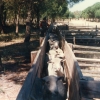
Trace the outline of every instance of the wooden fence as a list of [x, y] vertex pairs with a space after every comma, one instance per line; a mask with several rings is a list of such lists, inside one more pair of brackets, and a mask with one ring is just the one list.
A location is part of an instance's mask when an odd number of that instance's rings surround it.
[[57, 30], [58, 36], [59, 34], [61, 48], [63, 49], [66, 61], [65, 62], [65, 66], [64, 66], [66, 69], [67, 70], [66, 73], [68, 76], [67, 77], [68, 81], [69, 93], [69, 100], [80, 100], [81, 98], [79, 92], [80, 94], [79, 90], [80, 92], [80, 88], [79, 85], [80, 87], [79, 82], [82, 78], [83, 80], [83, 76], [77, 61], [70, 47], [67, 42], [66, 40], [65, 42], [64, 36], [63, 38], [60, 34], [59, 27]]
[[[73, 45], [70, 44], [69, 46], [66, 40], [65, 44], [64, 41], [60, 43], [65, 46], [62, 46], [65, 56], [66, 60], [66, 65], [68, 72], [69, 77], [68, 75], [69, 89], [69, 100], [92, 100], [94, 98], [100, 98], [100, 81], [92, 81], [84, 79], [84, 77], [79, 66], [76, 58], [72, 50], [73, 50]], [[58, 29], [59, 34], [63, 36], [62, 39], [63, 37], [62, 41], [65, 38], [63, 34], [60, 32], [64, 32], [62, 31], [66, 32], [64, 30], [60, 30]], [[91, 32], [88, 34], [95, 36], [97, 35], [97, 32]], [[96, 48], [97, 47], [92, 48], [94, 47], [90, 47], [93, 49], [98, 49], [98, 47]], [[68, 32], [71, 32], [67, 30], [65, 30]], [[84, 33], [87, 34], [87, 33], [88, 32]], [[77, 31], [76, 33], [78, 33]], [[77, 46], [76, 44], [75, 46]], [[85, 47], [87, 47], [86, 45]]]
[[79, 31], [81, 30], [76, 31], [64, 30], [60, 30], [60, 32], [65, 38], [68, 42], [75, 44], [81, 44], [79, 43], [84, 44], [97, 45], [95, 44], [99, 45], [100, 43], [100, 32], [96, 31]]
[[[44, 62], [44, 58], [43, 60], [45, 53], [46, 46], [47, 40], [47, 36], [46, 36], [40, 47], [40, 48], [37, 53], [33, 63], [32, 62], [32, 67], [29, 72], [27, 76], [21, 89], [18, 95], [16, 100], [30, 100], [30, 96], [32, 91], [32, 87], [33, 87], [36, 76], [40, 77], [41, 75], [42, 67]], [[32, 57], [32, 54], [31, 57], [33, 58], [35, 57]]]
[[[100, 81], [93, 81], [85, 80], [80, 68], [77, 61], [75, 56], [71, 48], [72, 46], [68, 44], [64, 37], [62, 37], [60, 33], [59, 29], [58, 27], [56, 33], [57, 31], [60, 41], [60, 45], [64, 53], [65, 57], [64, 67], [65, 69], [65, 73], [67, 77], [69, 93], [69, 96], [68, 100], [88, 100], [86, 99], [82, 99], [85, 98], [100, 98]], [[16, 100], [30, 100], [30, 96], [32, 91], [32, 87], [33, 87], [36, 76], [41, 77], [41, 73], [44, 61], [45, 49], [46, 51], [47, 37], [48, 37], [47, 35], [42, 43], [40, 48], [37, 53], [31, 68], [22, 87], [20, 91]]]

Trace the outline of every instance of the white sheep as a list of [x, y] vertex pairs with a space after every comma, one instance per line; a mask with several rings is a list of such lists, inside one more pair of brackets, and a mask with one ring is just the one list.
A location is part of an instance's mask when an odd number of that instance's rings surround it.
[[62, 60], [63, 61], [65, 61], [59, 58], [56, 58], [52, 59], [52, 60], [48, 62], [48, 75], [60, 76], [64, 76], [64, 71], [61, 65]]

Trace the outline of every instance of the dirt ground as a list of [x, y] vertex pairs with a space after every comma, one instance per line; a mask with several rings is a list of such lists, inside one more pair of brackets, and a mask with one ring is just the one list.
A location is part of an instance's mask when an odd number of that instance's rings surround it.
[[12, 39], [12, 40], [8, 42], [9, 41], [5, 42], [5, 41], [0, 42], [0, 51], [2, 63], [2, 69], [0, 71], [0, 100], [16, 100], [16, 98], [20, 90], [27, 75], [30, 68], [31, 68], [30, 57], [30, 52], [36, 50], [40, 49], [39, 48], [39, 40], [36, 32], [35, 32], [31, 34], [31, 39], [29, 45], [28, 43], [28, 47], [24, 42], [23, 44], [24, 38]]

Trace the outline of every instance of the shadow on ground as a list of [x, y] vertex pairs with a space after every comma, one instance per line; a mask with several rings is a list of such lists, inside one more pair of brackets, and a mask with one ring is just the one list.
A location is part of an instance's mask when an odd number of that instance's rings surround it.
[[0, 78], [2, 75], [6, 75], [8, 80], [10, 80], [16, 83], [17, 84], [23, 84], [23, 80], [24, 81], [27, 74], [31, 67], [31, 63], [30, 54], [31, 51], [38, 50], [39, 48], [39, 42], [38, 38], [36, 38], [36, 35], [32, 34], [32, 38], [33, 37], [36, 39], [34, 39], [27, 44], [23, 43], [18, 43], [3, 47], [0, 47], [0, 52], [1, 56], [2, 66], [0, 73]]

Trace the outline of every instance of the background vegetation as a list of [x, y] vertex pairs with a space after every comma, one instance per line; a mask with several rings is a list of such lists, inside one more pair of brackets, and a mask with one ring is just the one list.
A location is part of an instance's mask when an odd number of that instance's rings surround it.
[[82, 18], [86, 19], [90, 21], [94, 21], [99, 22], [100, 20], [100, 2], [99, 2], [97, 3], [96, 3], [93, 5], [86, 8], [85, 10], [81, 11], [70, 12], [71, 14], [70, 13], [70, 18]]
[[31, 17], [31, 21], [37, 24], [36, 25], [38, 28], [39, 26], [40, 19], [44, 17], [45, 16], [46, 16], [50, 19], [59, 18], [68, 18], [69, 14], [68, 5], [69, 3], [71, 7], [73, 4], [84, 0], [0, 0], [0, 33], [5, 33], [5, 30], [8, 30], [4, 28], [6, 27], [4, 26], [8, 25], [5, 23], [12, 23], [15, 27], [16, 25], [15, 29], [15, 33], [18, 33], [19, 29], [19, 24], [23, 24], [24, 23], [25, 25], [25, 20], [26, 22], [28, 12], [30, 12]]

